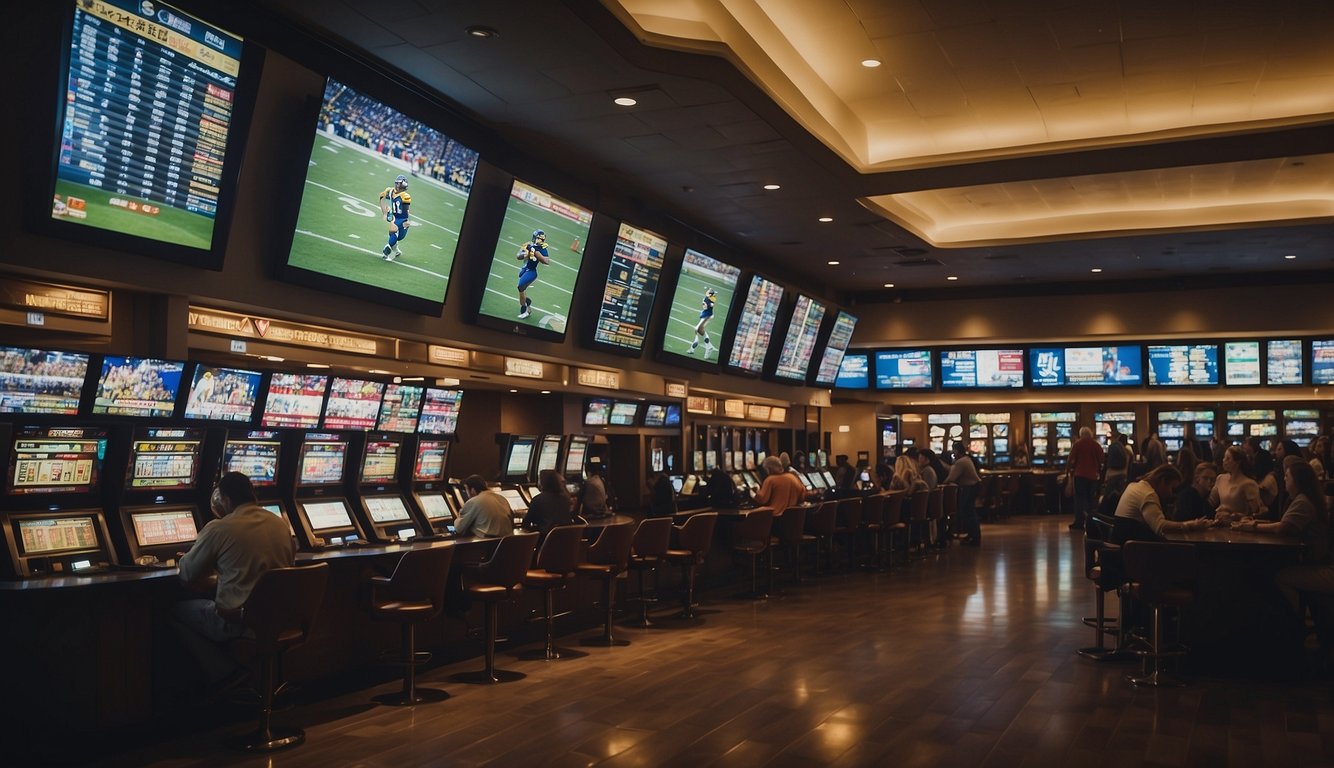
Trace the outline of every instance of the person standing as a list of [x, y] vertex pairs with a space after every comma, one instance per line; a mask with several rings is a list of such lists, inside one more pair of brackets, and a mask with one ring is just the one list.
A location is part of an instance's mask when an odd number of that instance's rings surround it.
[[380, 209], [390, 227], [387, 243], [382, 250], [382, 258], [387, 261], [393, 261], [402, 256], [397, 244], [407, 237], [409, 225], [409, 210], [412, 198], [408, 192], [408, 181], [406, 176], [398, 174], [392, 186], [385, 189], [379, 196]]
[[550, 258], [544, 230], [540, 229], [533, 231], [530, 241], [521, 247], [515, 259], [522, 262], [518, 276], [517, 287], [520, 311], [518, 315], [519, 320], [530, 317], [532, 300], [526, 294], [527, 289], [538, 279], [538, 266], [550, 264]]
[[1130, 461], [1130, 453], [1128, 447], [1128, 439], [1123, 433], [1113, 432], [1105, 456], [1105, 476], [1103, 494], [1120, 493], [1125, 489]]
[[1143, 448], [1143, 455], [1145, 460], [1146, 470], [1150, 471], [1168, 462], [1165, 446], [1160, 438], [1156, 434], [1152, 433], [1146, 438]]
[[954, 483], [958, 486], [957, 497], [957, 514], [966, 537], [961, 543], [967, 546], [980, 546], [980, 523], [974, 506], [977, 492], [981, 479], [976, 467], [963, 442], [954, 442], [955, 460], [945, 478], [944, 483]]
[[1067, 461], [1067, 473], [1072, 477], [1073, 487], [1074, 518], [1069, 530], [1080, 530], [1084, 528], [1086, 516], [1091, 513], [1096, 503], [1097, 484], [1104, 456], [1104, 451], [1093, 435], [1092, 429], [1086, 426], [1080, 428], [1080, 436], [1073, 446]]

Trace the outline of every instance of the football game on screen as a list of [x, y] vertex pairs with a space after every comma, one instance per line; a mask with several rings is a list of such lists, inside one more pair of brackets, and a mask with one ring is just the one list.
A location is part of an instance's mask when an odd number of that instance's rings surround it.
[[668, 323], [664, 335], [662, 346], [664, 352], [698, 359], [710, 363], [717, 363], [720, 355], [721, 336], [733, 303], [740, 274], [740, 269], [688, 248], [685, 254], [671, 304]]
[[330, 78], [324, 93], [288, 265], [432, 302], [443, 302], [478, 157], [477, 153], [445, 135]]

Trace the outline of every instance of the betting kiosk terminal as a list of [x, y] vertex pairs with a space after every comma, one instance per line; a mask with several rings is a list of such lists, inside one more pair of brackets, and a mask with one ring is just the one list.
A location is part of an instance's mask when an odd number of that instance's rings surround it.
[[280, 461], [283, 454], [281, 433], [275, 430], [256, 430], [229, 434], [224, 444], [221, 468], [222, 473], [234, 471], [241, 472], [250, 478], [259, 506], [285, 520], [293, 536], [296, 536], [290, 509], [284, 501], [278, 482]]
[[201, 498], [199, 469], [204, 458], [206, 430], [196, 427], [137, 427], [133, 436], [123, 492], [117, 515], [120, 525], [116, 531], [117, 545], [124, 563], [149, 568], [174, 566], [176, 554], [187, 550], [193, 545], [199, 530], [212, 516], [205, 498]]
[[417, 508], [429, 526], [429, 530], [437, 534], [453, 534], [453, 525], [461, 504], [445, 476], [450, 444], [448, 440], [422, 437], [417, 443], [412, 471], [411, 494]]
[[509, 502], [513, 519], [516, 525], [520, 524], [528, 509], [528, 503], [520, 488], [530, 481], [537, 445], [540, 439], [536, 436], [510, 435], [506, 441], [506, 445], [502, 455], [502, 483], [499, 491]]
[[531, 475], [532, 482], [522, 485], [521, 489], [527, 502], [531, 504], [532, 500], [541, 491], [538, 484], [543, 470], [559, 470], [559, 460], [563, 446], [562, 435], [543, 435], [539, 441]]
[[580, 435], [570, 435], [566, 437], [564, 452], [560, 459], [562, 473], [566, 481], [567, 489], [573, 497], [578, 498], [582, 490], [582, 481], [585, 476], [585, 466], [588, 455], [588, 448], [591, 440], [588, 436]]
[[23, 579], [53, 575], [75, 575], [100, 572], [118, 563], [100, 502], [102, 490], [100, 486], [108, 444], [108, 428], [98, 427], [15, 426], [9, 445], [3, 516], [3, 533], [8, 554], [6, 576]]
[[369, 538], [381, 541], [409, 540], [428, 530], [422, 523], [415, 519], [401, 490], [399, 470], [404, 448], [404, 436], [388, 433], [370, 433], [366, 435], [355, 495]]
[[355, 517], [345, 493], [345, 482], [352, 445], [352, 434], [308, 431], [301, 438], [298, 449], [296, 471], [289, 481], [292, 506], [297, 514], [298, 536], [304, 547], [311, 549], [360, 543], [367, 541], [367, 534]]

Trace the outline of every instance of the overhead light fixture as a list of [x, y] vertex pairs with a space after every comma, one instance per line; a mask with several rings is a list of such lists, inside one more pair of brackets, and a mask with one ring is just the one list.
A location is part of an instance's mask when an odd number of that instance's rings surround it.
[[434, 380], [437, 386], [458, 386], [461, 382], [459, 378], [446, 377], [444, 378], [438, 378]]
[[331, 367], [331, 366], [327, 364], [317, 363], [307, 363], [305, 367], [316, 369], [327, 369]]
[[386, 370], [380, 369], [368, 369], [368, 373], [380, 375], [389, 375], [392, 373]]
[[267, 355], [257, 355], [257, 358], [272, 362], [284, 362], [285, 358], [279, 356]]
[[833, 221], [833, 217], [824, 216], [826, 217], [821, 217], [817, 220], [822, 223], [829, 223]]
[[1091, 269], [1092, 274], [1093, 273], [1100, 273], [1103, 271], [1102, 268], [1095, 267]]
[[420, 376], [411, 376], [407, 377], [402, 377], [402, 381], [409, 382], [419, 382], [424, 381], [424, 377]]
[[637, 105], [637, 100], [628, 96], [621, 96], [613, 99], [614, 103], [620, 106], [628, 107]]
[[945, 278], [949, 281], [956, 281], [959, 279], [957, 276], [951, 275]]
[[827, 262], [828, 265], [833, 266], [839, 265], [841, 262], [837, 260], [831, 260]]
[[492, 39], [497, 38], [501, 35], [495, 28], [483, 25], [472, 25], [465, 28], [465, 32], [470, 36], [482, 39]]
[[896, 284], [892, 283], [885, 283], [883, 287], [888, 288], [894, 288]]
[[771, 184], [767, 184], [763, 185], [763, 189], [770, 191], [781, 189], [781, 185], [777, 184]]
[[515, 389], [510, 389], [509, 392], [513, 394], [514, 393], [518, 393], [519, 390]]
[[542, 390], [539, 394], [545, 395], [549, 395], [552, 393], [551, 390]]
[[876, 68], [880, 66], [882, 62], [878, 59], [874, 58], [868, 58], [861, 61], [861, 66], [868, 68]]
[[1288, 254], [1283, 257], [1287, 260], [1294, 260], [1298, 257], [1297, 256], [1293, 254]]

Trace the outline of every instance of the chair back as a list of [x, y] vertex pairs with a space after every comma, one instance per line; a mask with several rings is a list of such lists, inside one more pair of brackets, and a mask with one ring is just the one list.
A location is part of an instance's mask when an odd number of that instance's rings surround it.
[[860, 526], [862, 518], [862, 498], [858, 497], [840, 499], [837, 503], [837, 526], [847, 528], [856, 528]]
[[937, 520], [941, 519], [943, 512], [943, 489], [939, 484], [936, 488], [932, 489], [927, 493], [928, 499], [927, 519], [932, 520]]
[[953, 519], [957, 517], [958, 505], [958, 492], [959, 486], [954, 483], [948, 483], [938, 486], [942, 494], [943, 513], [944, 517]]
[[836, 527], [836, 514], [838, 502], [830, 500], [822, 503], [819, 507], [807, 512], [807, 530], [814, 535], [825, 537], [832, 536]]
[[670, 540], [673, 527], [670, 517], [654, 517], [641, 520], [635, 532], [632, 543], [632, 555], [640, 559], [651, 559], [663, 557], [670, 547]]
[[869, 526], [878, 526], [882, 525], [884, 521], [885, 503], [886, 498], [883, 494], [877, 493], [866, 496], [862, 500], [862, 524]]
[[498, 545], [489, 559], [479, 565], [475, 572], [470, 575], [470, 580], [474, 583], [505, 587], [509, 589], [520, 587], [528, 570], [539, 534], [535, 533], [514, 534], [500, 538]]
[[1129, 541], [1121, 548], [1122, 564], [1126, 580], [1139, 585], [1139, 596], [1151, 603], [1155, 602], [1162, 593], [1172, 589], [1194, 589], [1197, 574], [1196, 547], [1190, 544], [1143, 541]]
[[536, 569], [552, 573], [568, 574], [575, 571], [585, 529], [585, 525], [563, 525], [554, 527], [548, 532], [537, 555]]
[[717, 520], [719, 514], [712, 512], [692, 514], [681, 526], [675, 528], [679, 548], [693, 552], [704, 552], [708, 550], [711, 544]]
[[764, 508], [757, 508], [746, 513], [738, 519], [733, 527], [732, 536], [734, 545], [744, 542], [762, 542], [767, 546], [770, 539], [774, 516], [772, 509]]
[[896, 525], [902, 521], [904, 500], [906, 493], [900, 490], [890, 492], [884, 496], [884, 505], [883, 524], [886, 526], [892, 526]]
[[240, 623], [254, 634], [254, 649], [258, 654], [274, 653], [281, 647], [288, 647], [305, 641], [323, 598], [328, 579], [329, 563], [319, 563], [314, 565], [271, 569], [261, 575], [243, 607]]
[[595, 542], [588, 549], [586, 558], [589, 563], [601, 565], [612, 565], [623, 571], [627, 567], [636, 528], [632, 522], [626, 522], [605, 526]]
[[909, 520], [916, 522], [924, 521], [928, 519], [928, 513], [929, 491], [921, 490], [912, 494], [909, 504]]
[[792, 506], [783, 510], [779, 516], [775, 519], [776, 535], [782, 545], [800, 544], [804, 533], [807, 513], [807, 508], [802, 506]]
[[377, 597], [399, 601], [417, 603], [430, 603], [432, 607], [431, 615], [438, 613], [443, 607], [446, 585], [454, 554], [454, 546], [436, 546], [432, 547], [411, 549], [403, 554], [388, 582], [377, 587]]

